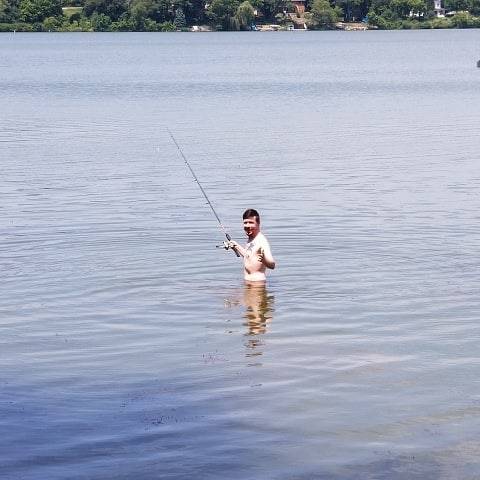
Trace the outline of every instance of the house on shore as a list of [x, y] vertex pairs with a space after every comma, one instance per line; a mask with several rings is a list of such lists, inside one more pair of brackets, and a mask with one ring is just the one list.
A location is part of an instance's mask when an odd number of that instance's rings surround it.
[[305, 0], [292, 0], [291, 2], [294, 6], [297, 14], [301, 15], [302, 17], [305, 12]]
[[442, 0], [434, 0], [434, 8], [435, 16], [441, 18], [445, 17], [445, 13], [446, 11], [444, 7], [442, 7]]

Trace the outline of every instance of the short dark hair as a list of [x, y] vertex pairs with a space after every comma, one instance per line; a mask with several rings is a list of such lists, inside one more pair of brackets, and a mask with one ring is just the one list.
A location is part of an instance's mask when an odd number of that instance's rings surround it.
[[243, 217], [242, 217], [244, 220], [248, 218], [255, 217], [256, 217], [258, 223], [260, 223], [260, 216], [257, 210], [253, 209], [248, 209], [243, 213]]

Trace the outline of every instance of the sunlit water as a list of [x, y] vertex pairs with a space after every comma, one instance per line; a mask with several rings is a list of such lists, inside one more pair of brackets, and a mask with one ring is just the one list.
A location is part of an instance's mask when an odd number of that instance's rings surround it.
[[[363, 32], [296, 32], [272, 34], [1, 34], [0, 39], [0, 239], [0, 330], [0, 475], [1, 479], [279, 479], [478, 479], [480, 475], [480, 197], [479, 128], [480, 120], [480, 34], [474, 31]], [[174, 134], [232, 237], [243, 241], [240, 216], [246, 207], [258, 208], [278, 264], [265, 290], [243, 287], [240, 261], [230, 252], [214, 248], [225, 239], [213, 215], [165, 129]]]

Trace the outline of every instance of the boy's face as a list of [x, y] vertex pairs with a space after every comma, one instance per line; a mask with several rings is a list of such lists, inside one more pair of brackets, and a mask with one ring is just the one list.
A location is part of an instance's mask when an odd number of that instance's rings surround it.
[[246, 234], [249, 238], [253, 238], [257, 235], [260, 230], [260, 226], [257, 217], [253, 216], [255, 217], [249, 217], [243, 220], [243, 227]]

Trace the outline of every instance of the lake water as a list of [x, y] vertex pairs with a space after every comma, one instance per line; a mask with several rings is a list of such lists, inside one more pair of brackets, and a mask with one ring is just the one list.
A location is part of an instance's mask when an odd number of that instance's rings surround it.
[[[292, 480], [417, 479], [480, 479], [480, 167], [478, 129], [480, 124], [480, 31], [227, 33], [197, 34], [0, 34], [0, 154], [1, 160], [0, 245], [0, 478], [9, 480], [106, 479]], [[244, 287], [240, 261], [230, 252], [215, 248], [225, 237], [166, 131], [172, 130], [225, 226], [237, 240], [244, 241], [240, 218], [244, 208], [257, 207], [278, 264], [265, 290]]]

